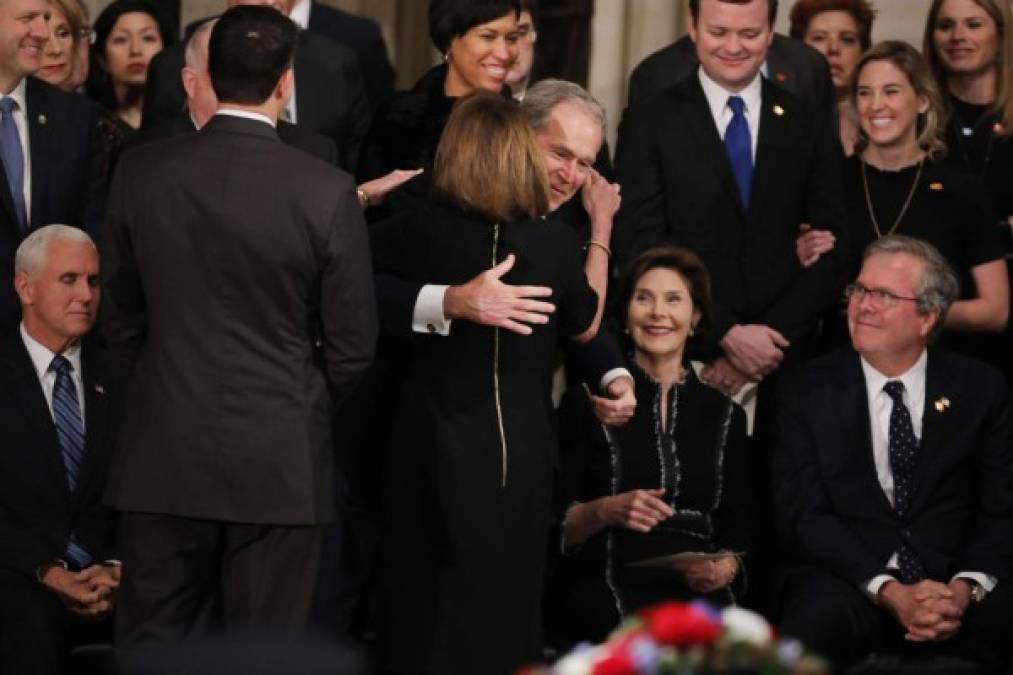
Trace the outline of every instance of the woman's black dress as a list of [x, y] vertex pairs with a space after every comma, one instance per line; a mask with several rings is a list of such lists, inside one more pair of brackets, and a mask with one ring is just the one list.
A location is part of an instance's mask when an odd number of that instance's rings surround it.
[[[1013, 225], [1010, 220], [1013, 216], [1013, 137], [1000, 135], [996, 127], [998, 116], [989, 107], [967, 103], [950, 95], [950, 102], [953, 113], [947, 131], [948, 162], [963, 167], [981, 180], [994, 206], [1004, 241], [1011, 287], [1013, 297]], [[1003, 371], [1009, 383], [1013, 387], [1013, 322], [1009, 322], [1005, 333], [977, 335], [966, 339], [966, 352], [975, 354]]]
[[[685, 600], [701, 596], [687, 586], [680, 572], [629, 566], [633, 562], [679, 552], [713, 552], [723, 550], [746, 552], [751, 548], [751, 497], [745, 451], [746, 436], [745, 417], [741, 409], [721, 393], [701, 383], [690, 368], [683, 384], [671, 387], [668, 398], [667, 428], [661, 428], [661, 386], [630, 361], [636, 384], [637, 409], [631, 421], [623, 427], [605, 429], [596, 419], [586, 392], [581, 387], [567, 391], [560, 409], [561, 468], [559, 496], [561, 509], [574, 501], [584, 502], [637, 489], [665, 488], [664, 498], [676, 513], [648, 534], [613, 526], [594, 535], [575, 551], [554, 557], [547, 595], [549, 631], [553, 643], [563, 648], [581, 641], [600, 641], [617, 626], [622, 616], [666, 599]], [[720, 604], [734, 603], [746, 580], [747, 557], [734, 583], [709, 595], [707, 599]]]
[[400, 673], [504, 673], [540, 658], [542, 587], [551, 511], [551, 489], [555, 450], [549, 383], [557, 339], [582, 333], [592, 322], [598, 300], [584, 277], [580, 244], [567, 226], [546, 221], [493, 224], [441, 206], [426, 206], [373, 227], [372, 242], [376, 270], [410, 280], [447, 284], [462, 284], [514, 252], [518, 258], [505, 283], [551, 285], [557, 309], [547, 325], [536, 327], [529, 337], [462, 321], [454, 322], [449, 336], [417, 335], [411, 344], [411, 359], [398, 409], [391, 422], [393, 431], [384, 504], [379, 627], [384, 669]]
[[[970, 269], [976, 266], [1002, 258], [1004, 250], [1002, 236], [988, 198], [979, 181], [967, 171], [957, 166], [926, 159], [910, 204], [893, 233], [918, 238], [935, 246], [955, 270], [961, 285], [961, 298], [966, 299], [977, 295]], [[897, 220], [918, 172], [917, 164], [895, 171], [884, 171], [866, 163], [865, 170], [871, 199], [880, 231], [876, 231], [867, 203], [860, 159], [856, 156], [845, 160], [845, 192], [848, 233], [847, 282], [854, 280], [860, 271], [864, 249], [881, 235], [886, 235]], [[842, 304], [826, 317], [824, 325], [829, 349], [850, 344]], [[949, 332], [945, 339], [950, 348], [959, 349], [963, 336]]]

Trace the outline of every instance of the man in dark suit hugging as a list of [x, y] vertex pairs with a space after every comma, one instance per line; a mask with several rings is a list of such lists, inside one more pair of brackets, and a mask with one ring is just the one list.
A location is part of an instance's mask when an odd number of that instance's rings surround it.
[[853, 348], [814, 361], [786, 391], [777, 424], [775, 463], [776, 509], [785, 546], [794, 564], [784, 583], [782, 632], [797, 637], [843, 666], [873, 652], [913, 646], [914, 651], [958, 655], [998, 670], [1010, 659], [1009, 622], [1013, 612], [1013, 593], [1009, 565], [1013, 548], [1013, 406], [1001, 375], [984, 364], [928, 346], [957, 294], [957, 281], [937, 251], [924, 242], [892, 235], [869, 246], [859, 278], [848, 287], [848, 321]]
[[98, 254], [87, 233], [65, 225], [51, 225], [34, 230], [17, 248], [14, 284], [23, 309], [21, 327], [0, 344], [0, 424], [4, 432], [0, 460], [0, 672], [13, 674], [66, 673], [69, 649], [78, 643], [111, 639], [110, 615], [120, 575], [113, 551], [113, 512], [100, 502], [111, 450], [119, 387], [103, 351], [95, 344], [81, 340], [93, 324], [99, 305]]

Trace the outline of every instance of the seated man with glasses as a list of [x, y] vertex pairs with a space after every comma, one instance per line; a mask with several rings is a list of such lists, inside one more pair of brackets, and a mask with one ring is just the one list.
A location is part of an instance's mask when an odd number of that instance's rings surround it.
[[874, 652], [895, 651], [962, 657], [979, 663], [993, 672], [1004, 672], [1010, 658], [1009, 617], [1013, 615], [1013, 580], [1009, 577], [1013, 550], [1013, 406], [1001, 375], [986, 365], [930, 346], [958, 292], [955, 276], [932, 245], [906, 237], [888, 235], [867, 248], [860, 275], [847, 289], [849, 330], [853, 347], [818, 359], [787, 388], [779, 409], [775, 450], [775, 505], [783, 547], [790, 559], [781, 594], [780, 633], [797, 637], [844, 668]]

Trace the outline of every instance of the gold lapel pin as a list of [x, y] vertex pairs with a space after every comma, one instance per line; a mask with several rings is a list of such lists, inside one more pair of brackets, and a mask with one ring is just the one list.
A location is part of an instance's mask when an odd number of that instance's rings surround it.
[[773, 107], [773, 111], [775, 115], [779, 116], [783, 116], [785, 114], [785, 110], [779, 105], [774, 105]]
[[48, 120], [46, 116], [44, 114], [40, 114], [37, 119], [39, 124], [43, 125], [47, 124]]
[[950, 407], [950, 400], [946, 397], [942, 397], [934, 402], [934, 406], [937, 411], [941, 413]]
[[937, 191], [942, 191], [944, 188], [943, 183], [937, 181], [929, 184], [930, 190]]

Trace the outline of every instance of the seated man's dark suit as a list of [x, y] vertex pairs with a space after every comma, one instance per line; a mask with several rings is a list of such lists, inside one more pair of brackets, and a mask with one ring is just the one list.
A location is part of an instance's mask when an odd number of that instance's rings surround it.
[[[798, 40], [776, 33], [767, 53], [766, 63], [767, 77], [797, 97], [814, 104], [821, 109], [834, 109], [835, 95], [828, 64], [823, 55]], [[698, 61], [692, 39], [687, 34], [674, 43], [646, 57], [631, 73], [629, 85], [628, 104], [633, 105], [680, 82], [688, 76], [696, 72]]]
[[[297, 125], [331, 138], [339, 151], [341, 168], [353, 173], [358, 163], [359, 150], [370, 125], [370, 111], [363, 79], [355, 54], [349, 49], [328, 38], [304, 30], [300, 35], [294, 63], [296, 115]], [[153, 58], [149, 66], [142, 125], [146, 129], [177, 119], [184, 109], [185, 95], [180, 76], [184, 63], [185, 44], [176, 44], [164, 49]]]
[[[75, 491], [71, 493], [52, 414], [20, 331], [16, 330], [0, 343], [0, 425], [3, 431], [3, 450], [0, 454], [0, 598], [0, 670], [6, 675], [67, 672], [66, 657], [74, 644], [97, 639], [94, 622], [75, 620], [54, 592], [40, 583], [36, 572], [59, 559], [65, 559], [71, 532], [96, 563], [114, 558], [114, 512], [102, 504], [102, 495], [113, 445], [116, 422], [122, 403], [119, 373], [96, 343], [84, 342], [81, 357], [84, 396], [85, 452]], [[111, 624], [105, 621], [105, 641], [111, 640]]]
[[957, 573], [972, 571], [998, 578], [998, 583], [980, 604], [971, 603], [956, 638], [915, 648], [948, 652], [995, 666], [1010, 658], [1009, 627], [1013, 611], [1013, 578], [1009, 567], [1013, 556], [1013, 405], [1001, 376], [986, 365], [939, 350], [928, 350], [921, 435], [910, 504], [903, 517], [897, 514], [880, 485], [875, 464], [866, 380], [858, 354], [849, 349], [817, 359], [784, 389], [776, 426], [775, 487], [777, 514], [785, 550], [793, 564], [783, 586], [783, 633], [799, 637], [813, 648], [843, 662], [855, 661], [874, 651], [904, 648], [904, 630], [896, 619], [867, 596], [867, 584], [879, 574], [898, 575], [886, 566], [903, 544], [909, 546], [923, 565], [927, 578], [946, 583]]
[[[105, 164], [103, 146], [99, 136], [98, 109], [81, 95], [67, 93], [33, 77], [25, 79], [31, 175], [31, 205], [29, 215], [29, 230], [51, 223], [69, 224], [86, 230], [96, 242], [101, 241], [101, 227], [104, 216], [106, 178], [102, 168]], [[0, 278], [0, 336], [13, 332], [20, 320], [20, 306], [12, 283], [15, 251], [27, 234], [18, 224], [7, 180], [0, 174]]]

